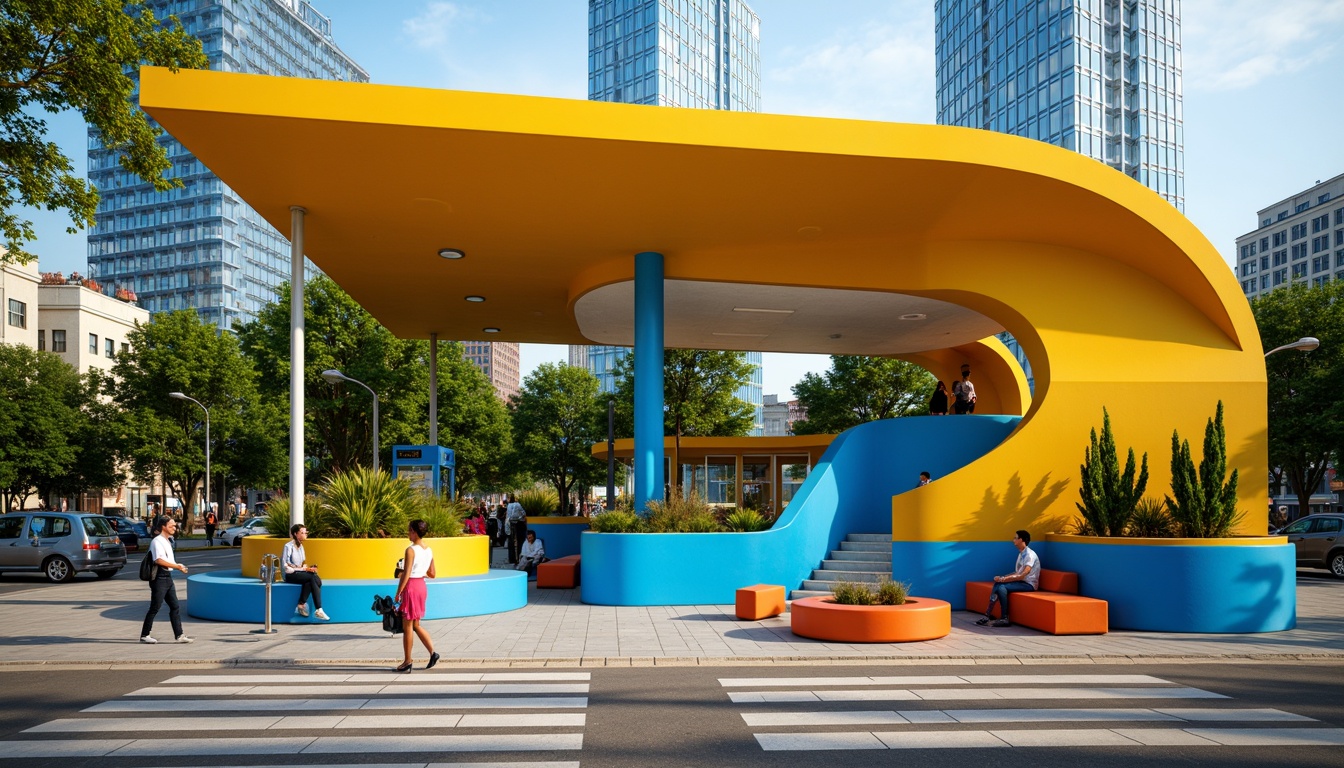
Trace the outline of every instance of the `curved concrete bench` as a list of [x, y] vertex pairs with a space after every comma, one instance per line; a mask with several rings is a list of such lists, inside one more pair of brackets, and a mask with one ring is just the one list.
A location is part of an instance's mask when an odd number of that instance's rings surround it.
[[[527, 586], [526, 573], [519, 571], [492, 570], [482, 574], [427, 580], [426, 619], [441, 619], [497, 613], [521, 608], [526, 605]], [[187, 579], [187, 613], [192, 617], [219, 621], [264, 624], [264, 586], [256, 577], [244, 577], [240, 569], [190, 575]], [[331, 623], [368, 623], [382, 620], [370, 608], [375, 595], [394, 595], [398, 583], [396, 579], [325, 580], [322, 589], [324, 611], [331, 617]], [[323, 623], [312, 617], [306, 618], [294, 614], [300, 591], [300, 585], [277, 582], [272, 585], [272, 623]]]

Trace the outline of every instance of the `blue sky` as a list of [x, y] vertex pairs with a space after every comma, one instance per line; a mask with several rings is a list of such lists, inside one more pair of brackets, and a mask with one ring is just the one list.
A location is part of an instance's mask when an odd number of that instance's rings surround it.
[[[1344, 171], [1344, 104], [1337, 96], [1344, 43], [1344, 1], [1329, 0], [1183, 0], [1183, 38], [1186, 213], [1231, 263], [1236, 237], [1256, 227], [1256, 211]], [[386, 0], [315, 0], [315, 7], [332, 18], [336, 42], [367, 69], [375, 83], [586, 99], [587, 3], [580, 0]], [[748, 0], [761, 18], [762, 91], [765, 112], [915, 123], [935, 122], [933, 0]], [[40, 240], [30, 248], [39, 254], [43, 271], [86, 269], [84, 236], [64, 234], [65, 218], [44, 212], [33, 212]], [[815, 356], [765, 355], [765, 392], [788, 396], [790, 387], [807, 370], [824, 370], [828, 360]], [[84, 127], [77, 115], [53, 119], [51, 138], [63, 147], [82, 174], [86, 161]], [[564, 359], [564, 347], [524, 345], [524, 372], [544, 361]]]

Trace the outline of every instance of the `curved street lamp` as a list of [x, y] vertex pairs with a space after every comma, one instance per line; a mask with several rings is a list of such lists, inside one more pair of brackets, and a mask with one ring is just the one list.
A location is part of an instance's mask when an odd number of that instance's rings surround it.
[[1319, 339], [1312, 337], [1304, 337], [1294, 342], [1277, 347], [1264, 354], [1266, 358], [1271, 355], [1284, 350], [1297, 350], [1303, 352], [1307, 352], [1312, 351], [1318, 348], [1320, 344]]
[[210, 418], [209, 409], [199, 401], [180, 392], [170, 392], [169, 397], [175, 399], [189, 401], [202, 408], [205, 413], [205, 423], [206, 427], [205, 446], [206, 467], [205, 472], [205, 502], [203, 506], [207, 515], [211, 505], [210, 489], [211, 465], [210, 440]]
[[354, 383], [364, 388], [371, 394], [373, 402], [373, 416], [372, 437], [373, 446], [372, 467], [376, 474], [379, 469], [379, 403], [377, 394], [369, 386], [358, 380], [347, 376], [338, 370], [328, 369], [321, 373], [322, 378], [330, 384], [334, 385], [345, 382]]

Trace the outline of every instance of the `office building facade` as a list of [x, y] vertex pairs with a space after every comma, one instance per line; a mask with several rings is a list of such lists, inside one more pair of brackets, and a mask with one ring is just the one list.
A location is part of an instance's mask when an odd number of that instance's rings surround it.
[[[589, 0], [589, 98], [593, 100], [652, 105], [758, 112], [761, 104], [759, 38], [759, 16], [742, 0]], [[593, 345], [581, 352], [570, 349], [570, 363], [582, 362], [598, 378], [603, 392], [614, 392], [616, 364], [630, 351], [624, 347]], [[762, 353], [746, 351], [747, 361], [755, 367], [751, 379], [737, 394], [752, 405], [755, 411], [751, 435], [763, 435], [763, 400]]]
[[521, 384], [520, 363], [520, 343], [469, 341], [463, 343], [464, 357], [478, 368], [488, 377], [495, 389], [496, 394], [505, 404], [519, 392]]
[[[159, 137], [173, 164], [168, 176], [182, 180], [183, 188], [160, 192], [120, 167], [117, 154], [102, 147], [97, 131], [90, 129], [87, 173], [102, 196], [88, 240], [90, 273], [108, 290], [134, 290], [144, 308], [152, 312], [192, 308], [222, 330], [253, 319], [262, 306], [276, 299], [278, 286], [290, 278], [290, 245], [286, 239], [170, 136]], [[149, 0], [147, 4], [159, 18], [175, 13], [187, 31], [200, 38], [212, 70], [367, 83], [369, 75], [334, 43], [331, 21], [303, 0]]]
[[1259, 227], [1236, 239], [1236, 274], [1248, 299], [1257, 298], [1281, 286], [1296, 283], [1308, 283], [1318, 286], [1331, 280], [1344, 280], [1344, 173], [1258, 211], [1257, 218]]

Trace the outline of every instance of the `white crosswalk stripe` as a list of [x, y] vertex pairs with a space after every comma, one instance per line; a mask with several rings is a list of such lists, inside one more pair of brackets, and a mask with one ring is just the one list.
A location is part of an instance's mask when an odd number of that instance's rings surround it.
[[[720, 678], [731, 703], [759, 706], [739, 714], [763, 751], [796, 751], [1104, 746], [1117, 747], [1172, 746], [1344, 746], [1344, 729], [1325, 727], [1312, 718], [1277, 709], [1237, 707], [1228, 696], [1145, 675], [1014, 675]], [[986, 708], [845, 709], [847, 702], [906, 702], [983, 701], [993, 706]], [[1012, 703], [1045, 700], [1080, 700], [1078, 707], [1020, 707]], [[1220, 706], [1175, 706], [1184, 700], [1223, 700]], [[1094, 727], [1102, 723], [1139, 723], [1142, 727]], [[991, 730], [967, 729], [968, 725], [993, 725]], [[1171, 702], [1157, 706], [1142, 706], [1148, 701]], [[788, 705], [814, 705], [804, 710]]]
[[[415, 679], [381, 673], [338, 673], [183, 675], [86, 708], [78, 716], [54, 719], [25, 730], [22, 737], [0, 742], [0, 763], [92, 757], [162, 761], [181, 757], [340, 755], [379, 761], [341, 763], [361, 767], [425, 768], [426, 763], [390, 763], [385, 759], [400, 753], [440, 753], [446, 758], [428, 765], [461, 768], [483, 765], [523, 768], [578, 768], [579, 761], [463, 762], [451, 758], [463, 753], [513, 753], [582, 750], [588, 697], [589, 690], [590, 673], [525, 672], [429, 674]], [[145, 715], [154, 717], [155, 729], [147, 729]], [[127, 734], [152, 736], [126, 739]]]

